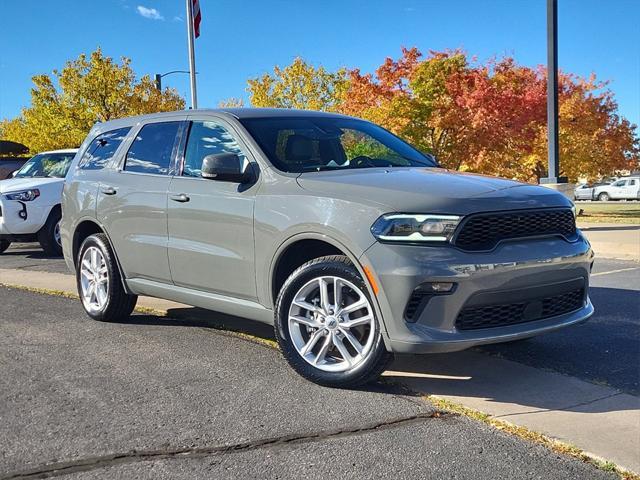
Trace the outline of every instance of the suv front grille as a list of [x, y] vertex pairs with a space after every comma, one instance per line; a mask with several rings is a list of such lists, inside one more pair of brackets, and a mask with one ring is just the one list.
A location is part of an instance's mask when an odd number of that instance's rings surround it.
[[466, 307], [461, 310], [456, 320], [456, 328], [460, 330], [469, 330], [500, 327], [544, 319], [572, 312], [581, 309], [584, 303], [584, 287], [567, 292], [538, 299], [511, 303]]
[[454, 239], [454, 245], [464, 250], [475, 251], [489, 250], [495, 247], [497, 243], [503, 240], [527, 237], [557, 235], [569, 237], [576, 233], [575, 218], [571, 209], [554, 209], [552, 210], [537, 210], [476, 214], [470, 216], [463, 222], [458, 233]]

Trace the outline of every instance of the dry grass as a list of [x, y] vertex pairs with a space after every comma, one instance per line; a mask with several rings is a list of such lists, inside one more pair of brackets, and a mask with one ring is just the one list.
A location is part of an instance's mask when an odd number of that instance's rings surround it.
[[632, 224], [640, 224], [640, 202], [636, 201], [631, 202], [626, 202], [607, 203], [597, 202], [575, 202], [576, 208], [578, 213], [577, 222], [609, 223]]

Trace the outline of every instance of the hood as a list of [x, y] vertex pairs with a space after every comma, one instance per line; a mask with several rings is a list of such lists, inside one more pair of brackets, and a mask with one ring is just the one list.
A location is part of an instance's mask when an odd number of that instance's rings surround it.
[[462, 215], [484, 211], [571, 206], [571, 202], [563, 195], [549, 188], [488, 176], [464, 173], [432, 168], [402, 168], [392, 169], [377, 168], [369, 169], [302, 173], [298, 178], [298, 183], [304, 189], [325, 196], [333, 196], [346, 199], [356, 199], [362, 203], [382, 205], [390, 212], [458, 214]]
[[25, 190], [36, 188], [42, 188], [53, 187], [57, 185], [62, 186], [64, 182], [64, 178], [33, 177], [34, 178], [11, 178], [0, 181], [0, 194]]

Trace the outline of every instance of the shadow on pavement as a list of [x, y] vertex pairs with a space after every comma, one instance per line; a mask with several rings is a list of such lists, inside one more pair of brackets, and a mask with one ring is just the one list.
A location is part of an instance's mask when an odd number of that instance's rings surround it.
[[180, 308], [168, 309], [166, 317], [161, 317], [149, 315], [134, 315], [127, 323], [146, 325], [177, 326], [208, 328], [216, 330], [220, 330], [233, 331], [243, 333], [269, 340], [275, 340], [274, 332], [272, 326], [243, 318], [232, 316], [195, 307], [189, 307], [185, 308]]
[[[598, 313], [587, 323], [519, 342], [489, 346], [462, 352], [416, 356], [399, 356], [385, 375], [386, 379], [424, 393], [446, 396], [460, 396], [487, 399], [493, 402], [514, 405], [520, 410], [566, 410], [587, 413], [607, 412], [639, 408], [640, 402], [590, 402], [611, 395], [611, 386], [637, 395], [640, 354], [640, 320], [633, 312], [639, 301], [637, 291], [606, 288], [591, 288], [591, 295]], [[269, 325], [193, 307], [170, 309], [165, 318], [148, 315], [134, 315], [129, 323], [145, 325], [196, 327], [239, 332], [274, 341], [273, 328]], [[378, 391], [381, 385], [373, 385], [372, 389]], [[549, 376], [549, 371], [560, 372]]]

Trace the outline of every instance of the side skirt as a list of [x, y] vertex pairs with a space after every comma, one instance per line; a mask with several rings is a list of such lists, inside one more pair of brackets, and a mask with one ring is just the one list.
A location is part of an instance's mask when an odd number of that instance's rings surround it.
[[199, 291], [177, 286], [140, 278], [126, 279], [127, 287], [136, 294], [160, 298], [240, 317], [246, 318], [268, 324], [273, 324], [274, 316], [273, 311], [256, 302], [244, 299], [239, 299], [212, 293]]

